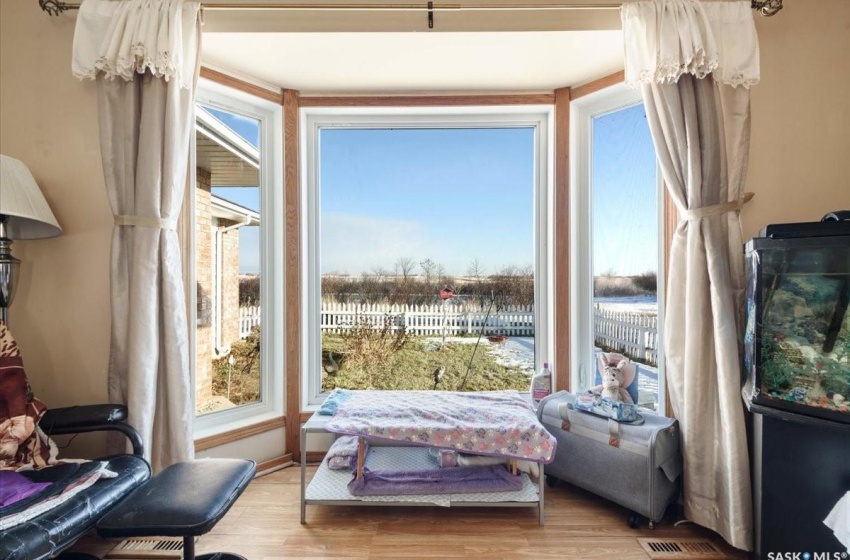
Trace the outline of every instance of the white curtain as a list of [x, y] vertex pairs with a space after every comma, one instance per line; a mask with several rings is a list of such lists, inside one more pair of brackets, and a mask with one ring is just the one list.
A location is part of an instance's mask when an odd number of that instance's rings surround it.
[[97, 79], [101, 151], [107, 192], [115, 219], [112, 240], [111, 271], [112, 325], [108, 385], [110, 400], [128, 404], [130, 423], [141, 433], [147, 456], [155, 471], [193, 457], [193, 402], [189, 363], [188, 330], [180, 250], [176, 227], [185, 191], [194, 121], [193, 101], [200, 38], [199, 3], [179, 0], [87, 0], [81, 5], [74, 41], [73, 72], [77, 77]]
[[751, 551], [753, 535], [750, 472], [744, 409], [740, 395], [741, 379], [740, 355], [744, 288], [742, 238], [739, 215], [740, 207], [752, 196], [743, 192], [750, 139], [749, 87], [759, 81], [758, 46], [749, 2], [701, 2], [694, 0], [656, 0], [623, 4], [622, 14], [626, 53], [626, 80], [641, 85], [647, 117], [664, 180], [681, 218], [673, 237], [668, 276], [664, 342], [668, 385], [675, 416], [680, 421], [684, 464], [684, 504], [686, 517], [721, 534], [732, 546]]

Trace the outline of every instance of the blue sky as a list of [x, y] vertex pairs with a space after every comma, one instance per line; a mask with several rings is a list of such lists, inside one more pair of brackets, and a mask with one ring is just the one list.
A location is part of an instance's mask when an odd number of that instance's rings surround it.
[[[382, 268], [390, 271], [398, 258], [407, 257], [418, 263], [427, 258], [443, 265], [448, 274], [465, 275], [473, 258], [480, 260], [488, 274], [507, 266], [525, 266], [533, 263], [533, 196], [534, 144], [532, 128], [488, 129], [322, 129], [321, 134], [321, 272], [356, 274]], [[594, 128], [592, 182], [594, 273], [629, 275], [657, 269], [657, 227], [654, 153], [642, 105], [596, 118]], [[257, 273], [259, 268], [259, 227], [240, 229], [240, 272]], [[210, 109], [213, 114], [255, 146], [259, 142], [257, 122]], [[214, 194], [259, 211], [258, 188], [213, 188]]]
[[593, 273], [598, 275], [613, 271], [615, 275], [627, 276], [649, 271], [658, 272], [658, 221], [655, 153], [642, 104], [594, 118], [593, 135], [592, 185]]
[[391, 271], [398, 258], [409, 258], [418, 263], [426, 259], [442, 264], [448, 274], [465, 275], [473, 259], [479, 259], [489, 274], [507, 266], [531, 265], [533, 261], [533, 206], [534, 141], [532, 128], [496, 129], [325, 129], [321, 131], [321, 272], [357, 274], [379, 267]]

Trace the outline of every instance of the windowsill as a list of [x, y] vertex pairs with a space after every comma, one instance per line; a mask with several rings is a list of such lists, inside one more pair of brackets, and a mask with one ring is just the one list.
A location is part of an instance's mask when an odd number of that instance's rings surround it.
[[[285, 416], [279, 412], [270, 412], [267, 413], [213, 424], [202, 429], [196, 429], [194, 433], [194, 441], [197, 449], [198, 444], [204, 440], [219, 439], [224, 439], [233, 434], [244, 434], [240, 437], [245, 437], [280, 427], [285, 425]], [[280, 426], [276, 425], [280, 422]]]

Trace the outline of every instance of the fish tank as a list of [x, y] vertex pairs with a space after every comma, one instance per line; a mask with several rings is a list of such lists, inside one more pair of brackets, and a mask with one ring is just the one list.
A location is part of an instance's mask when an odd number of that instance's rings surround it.
[[850, 314], [847, 309], [850, 286], [850, 221], [819, 224], [800, 224], [803, 228], [780, 228], [768, 236], [751, 239], [746, 246], [746, 318], [744, 342], [744, 372], [746, 376], [743, 395], [750, 408], [766, 407], [850, 424]]

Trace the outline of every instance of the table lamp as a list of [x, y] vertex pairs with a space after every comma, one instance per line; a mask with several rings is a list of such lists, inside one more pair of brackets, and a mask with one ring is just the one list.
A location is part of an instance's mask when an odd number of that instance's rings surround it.
[[0, 320], [8, 325], [8, 308], [11, 304], [17, 285], [20, 261], [11, 254], [12, 239], [37, 239], [58, 236], [62, 231], [30, 171], [23, 162], [4, 155], [0, 155]]

